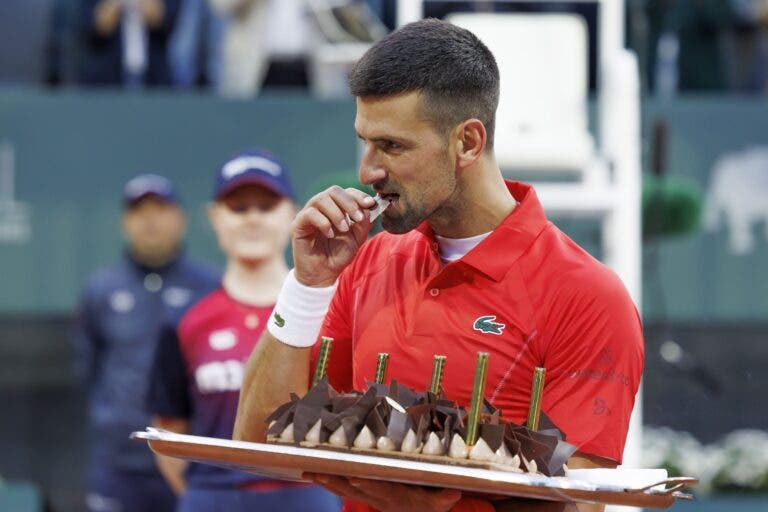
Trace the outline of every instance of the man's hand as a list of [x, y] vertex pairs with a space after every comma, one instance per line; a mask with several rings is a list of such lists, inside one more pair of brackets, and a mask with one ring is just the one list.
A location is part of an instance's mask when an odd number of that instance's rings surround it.
[[[360, 247], [365, 241], [372, 227], [369, 209], [375, 205], [375, 200], [363, 192], [353, 188], [343, 189], [338, 186], [333, 186], [311, 198], [295, 218], [292, 227], [293, 237], [292, 246], [296, 279], [304, 285], [314, 287], [323, 287], [332, 285], [342, 271], [352, 260]], [[351, 225], [347, 220], [347, 216], [355, 222]]]
[[384, 512], [448, 512], [461, 498], [461, 492], [453, 489], [434, 490], [417, 486], [365, 479], [340, 477], [329, 475], [305, 474], [303, 478], [308, 478], [332, 492], [342, 497], [367, 504], [379, 511]]

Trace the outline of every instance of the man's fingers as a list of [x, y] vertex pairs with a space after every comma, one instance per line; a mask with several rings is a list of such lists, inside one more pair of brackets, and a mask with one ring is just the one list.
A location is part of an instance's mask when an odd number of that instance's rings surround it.
[[300, 238], [309, 235], [314, 235], [315, 230], [321, 233], [328, 238], [333, 238], [335, 235], [334, 227], [331, 221], [328, 217], [313, 207], [308, 207], [301, 211], [294, 220], [293, 232]]
[[360, 208], [363, 210], [369, 210], [376, 206], [376, 202], [374, 198], [368, 194], [358, 189], [354, 188], [347, 188], [345, 191], [356, 199]]
[[339, 230], [345, 232], [344, 223], [348, 225], [350, 220], [353, 222], [360, 222], [366, 218], [366, 211], [376, 204], [372, 197], [357, 189], [353, 188], [343, 189], [338, 186], [332, 186], [323, 193], [316, 196], [313, 199], [323, 213], [327, 213]]
[[303, 478], [309, 478], [315, 483], [323, 487], [334, 494], [346, 498], [362, 502], [366, 502], [370, 497], [363, 492], [350, 485], [346, 478], [329, 475], [320, 475], [316, 474], [310, 475], [304, 474]]
[[349, 223], [347, 220], [347, 216], [346, 209], [339, 203], [337, 198], [330, 195], [324, 195], [317, 198], [317, 200], [311, 205], [328, 218], [336, 230], [343, 233], [349, 231]]
[[457, 502], [461, 499], [462, 495], [461, 491], [454, 489], [443, 489], [437, 493], [436, 498], [440, 501], [446, 506], [451, 505], [451, 506]]
[[383, 481], [355, 478], [348, 479], [350, 485], [361, 492], [365, 495], [373, 498], [379, 502], [391, 502], [394, 496], [406, 496], [411, 493], [411, 500], [414, 494], [421, 494], [419, 501], [432, 503], [440, 509], [448, 509], [461, 498], [461, 492], [454, 489], [441, 489], [421, 488], [417, 486]]
[[364, 221], [370, 218], [370, 209], [376, 206], [374, 198], [355, 188], [343, 189], [337, 186], [333, 186], [328, 189], [314, 196], [296, 218], [294, 222], [294, 229], [300, 236], [309, 234], [306, 228], [310, 226], [328, 238], [333, 238], [336, 234], [349, 232], [351, 228], [355, 227], [355, 237], [366, 236], [369, 230], [369, 226], [355, 226], [359, 223], [366, 224]]

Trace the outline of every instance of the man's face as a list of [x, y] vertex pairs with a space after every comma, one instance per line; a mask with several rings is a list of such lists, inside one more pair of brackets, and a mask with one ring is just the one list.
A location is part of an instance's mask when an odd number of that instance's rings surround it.
[[209, 209], [209, 218], [216, 233], [221, 248], [228, 257], [250, 262], [258, 262], [282, 256], [287, 246], [290, 236], [290, 225], [295, 214], [295, 208], [291, 201], [259, 185], [242, 185], [214, 203]]
[[456, 191], [457, 181], [453, 158], [446, 140], [422, 114], [422, 99], [417, 91], [397, 96], [380, 98], [358, 97], [355, 128], [365, 147], [359, 171], [360, 182], [371, 187], [379, 194], [392, 200], [392, 204], [382, 214], [382, 227], [392, 233], [406, 233], [425, 220], [434, 220], [449, 203]]
[[150, 264], [160, 264], [171, 258], [178, 252], [186, 227], [186, 223], [184, 214], [180, 207], [157, 197], [149, 195], [140, 200], [125, 210], [123, 216], [123, 230], [132, 252], [142, 262]]

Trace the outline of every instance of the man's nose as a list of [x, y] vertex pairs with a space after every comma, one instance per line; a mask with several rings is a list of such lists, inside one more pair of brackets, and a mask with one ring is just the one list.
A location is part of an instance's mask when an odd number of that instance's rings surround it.
[[358, 178], [361, 184], [366, 185], [371, 185], [386, 178], [387, 173], [382, 163], [375, 145], [367, 143], [364, 148], [358, 172]]

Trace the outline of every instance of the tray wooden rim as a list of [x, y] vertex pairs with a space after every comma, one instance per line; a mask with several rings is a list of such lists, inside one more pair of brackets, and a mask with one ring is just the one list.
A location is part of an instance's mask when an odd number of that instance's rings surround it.
[[260, 467], [274, 470], [269, 474], [299, 480], [302, 473], [323, 473], [440, 487], [450, 487], [473, 493], [541, 499], [554, 501], [585, 502], [653, 508], [668, 508], [679, 498], [691, 497], [678, 491], [683, 486], [697, 483], [694, 478], [671, 478], [659, 483], [675, 484], [672, 488], [664, 490], [627, 488], [618, 486], [596, 484], [564, 477], [550, 477], [505, 471], [400, 459], [356, 453], [269, 443], [253, 443], [179, 434], [155, 429], [132, 433], [131, 438], [148, 442], [151, 449], [158, 454], [237, 469], [257, 474]]

